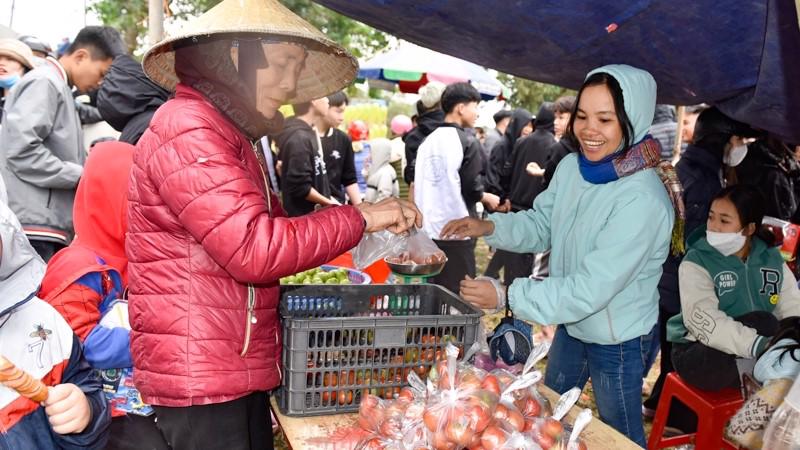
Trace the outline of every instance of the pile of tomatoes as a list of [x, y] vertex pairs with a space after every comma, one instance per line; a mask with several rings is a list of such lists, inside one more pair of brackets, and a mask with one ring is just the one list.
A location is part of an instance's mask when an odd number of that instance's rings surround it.
[[[464, 363], [456, 363], [457, 349], [447, 347], [447, 360], [438, 361], [428, 374], [426, 385], [413, 374], [408, 378], [412, 386], [402, 388], [394, 400], [389, 401], [370, 395], [363, 397], [359, 408], [359, 426], [371, 434], [358, 448], [368, 450], [388, 449], [405, 450], [433, 449], [437, 450], [566, 449], [566, 437], [561, 422], [552, 417], [549, 402], [537, 392], [536, 384], [541, 378], [541, 372], [531, 372], [517, 376], [503, 369], [487, 372]], [[579, 444], [579, 449], [586, 449], [585, 445]]]

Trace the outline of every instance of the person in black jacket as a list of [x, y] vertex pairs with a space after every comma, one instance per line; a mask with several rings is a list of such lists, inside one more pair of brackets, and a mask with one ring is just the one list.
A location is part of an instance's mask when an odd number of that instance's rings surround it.
[[[511, 202], [507, 202], [510, 190], [512, 163], [511, 158], [514, 150], [514, 146], [518, 139], [531, 132], [533, 116], [530, 112], [521, 108], [513, 110], [511, 120], [507, 128], [503, 139], [490, 150], [490, 154], [489, 163], [486, 171], [487, 177], [487, 190], [500, 198], [501, 204], [506, 204], [506, 212]], [[524, 132], [527, 127], [527, 133]]]
[[421, 98], [416, 105], [418, 113], [416, 120], [416, 126], [402, 137], [405, 144], [405, 154], [407, 163], [403, 173], [404, 179], [409, 186], [409, 198], [414, 199], [413, 187], [415, 172], [417, 152], [419, 147], [426, 137], [444, 121], [444, 113], [441, 108], [441, 96], [445, 87], [442, 83], [432, 82], [422, 87], [419, 91]]
[[286, 120], [283, 131], [276, 136], [275, 140], [281, 165], [280, 181], [283, 206], [289, 217], [297, 217], [313, 212], [317, 205], [325, 206], [338, 204], [331, 196], [330, 187], [319, 137], [312, 125], [328, 111], [329, 103], [327, 96], [307, 103], [293, 105], [295, 115]]
[[[686, 216], [684, 236], [688, 236], [697, 228], [706, 224], [712, 199], [728, 182], [726, 160], [730, 161], [731, 150], [742, 144], [745, 137], [756, 137], [759, 133], [748, 125], [729, 118], [719, 111], [715, 106], [700, 113], [695, 126], [693, 140], [676, 166], [676, 171], [682, 185]], [[657, 406], [666, 375], [674, 370], [671, 360], [671, 345], [666, 338], [666, 321], [680, 311], [680, 299], [678, 285], [678, 268], [682, 258], [670, 254], [663, 265], [663, 273], [658, 286], [660, 296], [659, 307], [659, 340], [661, 352], [660, 375], [654, 386], [650, 396], [643, 404], [645, 415], [652, 416]], [[694, 427], [693, 416], [680, 405], [671, 411], [669, 424], [688, 432]], [[653, 347], [649, 360], [653, 361], [658, 349]]]
[[[545, 102], [540, 107], [535, 120], [535, 130], [532, 134], [517, 140], [511, 158], [511, 175], [509, 197], [511, 212], [525, 211], [532, 208], [535, 197], [543, 190], [543, 177], [529, 174], [526, 169], [530, 163], [544, 165], [549, 156], [550, 147], [555, 143], [553, 103]], [[532, 273], [534, 257], [533, 253], [516, 253], [497, 249], [493, 259], [497, 258], [504, 269], [504, 282], [508, 287], [516, 278], [527, 277]]]
[[140, 63], [127, 54], [123, 54], [115, 57], [109, 71], [99, 89], [97, 95], [97, 108], [103, 119], [116, 130], [122, 133], [117, 140], [135, 145], [148, 126], [154, 113], [169, 97], [170, 93], [150, 80], [145, 74]]
[[796, 220], [798, 207], [800, 203], [800, 165], [794, 156], [794, 148], [772, 136], [767, 136], [748, 145], [748, 152], [741, 164], [736, 167], [736, 175], [739, 183], [751, 185], [757, 188], [762, 194], [766, 200], [765, 209], [765, 215], [784, 220]]
[[550, 182], [560, 161], [568, 154], [579, 151], [578, 145], [565, 132], [573, 110], [575, 106], [575, 96], [562, 96], [557, 99], [554, 104], [555, 121], [554, 122], [554, 130], [557, 141], [550, 147], [548, 160], [540, 167], [544, 170], [543, 177], [544, 177], [542, 189], [546, 189]]

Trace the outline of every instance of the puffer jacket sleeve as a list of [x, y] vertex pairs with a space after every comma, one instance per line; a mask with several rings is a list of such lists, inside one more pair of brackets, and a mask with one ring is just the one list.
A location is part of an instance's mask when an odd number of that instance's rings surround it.
[[239, 157], [239, 148], [236, 143], [210, 128], [200, 127], [187, 132], [163, 144], [146, 164], [145, 170], [162, 199], [181, 224], [203, 247], [206, 252], [237, 281], [243, 283], [271, 283], [282, 277], [329, 261], [357, 244], [364, 230], [364, 221], [359, 211], [353, 207], [345, 206], [326, 209], [320, 212], [297, 218], [270, 218], [262, 188], [252, 180]]

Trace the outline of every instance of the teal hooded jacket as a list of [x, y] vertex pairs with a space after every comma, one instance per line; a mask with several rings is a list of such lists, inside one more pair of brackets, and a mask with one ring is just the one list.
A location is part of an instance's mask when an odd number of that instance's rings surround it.
[[[520, 318], [543, 324], [564, 324], [569, 335], [587, 343], [618, 344], [649, 333], [659, 317], [657, 285], [662, 273], [662, 265], [668, 254], [675, 214], [665, 188], [654, 169], [646, 169], [604, 184], [592, 184], [581, 176], [577, 154], [572, 154], [564, 158], [558, 166], [548, 189], [537, 196], [531, 210], [514, 214], [495, 214], [490, 216], [496, 231], [486, 239], [490, 246], [519, 253], [542, 252], [550, 249], [550, 277], [543, 280], [517, 279], [509, 288], [508, 301], [515, 314]], [[653, 119], [656, 97], [656, 82], [648, 72], [626, 65], [609, 65], [591, 71], [587, 77], [599, 72], [607, 73], [617, 80], [622, 91], [625, 112], [631, 123], [633, 144], [645, 139]]]

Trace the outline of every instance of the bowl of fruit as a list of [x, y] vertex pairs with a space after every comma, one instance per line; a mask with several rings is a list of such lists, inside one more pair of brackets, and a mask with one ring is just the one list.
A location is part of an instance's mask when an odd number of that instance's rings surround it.
[[406, 251], [397, 256], [391, 256], [384, 259], [391, 271], [397, 274], [411, 276], [434, 276], [439, 274], [442, 270], [447, 262], [447, 258], [443, 252], [438, 252], [423, 256], [411, 257]]
[[280, 279], [280, 285], [287, 285], [318, 284], [336, 284], [340, 285], [359, 284], [371, 284], [372, 281], [370, 276], [364, 272], [353, 269], [329, 265], [322, 265], [322, 266], [285, 277]]

